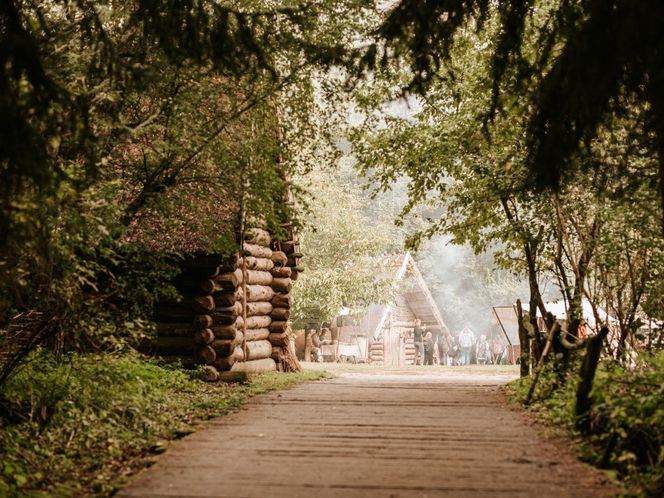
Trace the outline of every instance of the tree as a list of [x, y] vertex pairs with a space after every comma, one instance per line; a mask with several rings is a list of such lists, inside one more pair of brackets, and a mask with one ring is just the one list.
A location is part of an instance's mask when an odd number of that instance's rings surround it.
[[[446, 67], [431, 75], [420, 99], [420, 111], [409, 116], [387, 118], [381, 128], [368, 121], [356, 134], [355, 141], [362, 170], [384, 190], [404, 174], [409, 178], [409, 200], [404, 209], [404, 215], [418, 205], [426, 205], [431, 211], [431, 226], [412, 237], [409, 242], [415, 246], [425, 237], [441, 233], [449, 234], [454, 242], [468, 243], [478, 252], [492, 249], [499, 264], [527, 277], [530, 289], [529, 308], [533, 325], [535, 309], [545, 318], [547, 312], [541, 289], [542, 280], [558, 282], [561, 293], [567, 298], [569, 323], [555, 345], [574, 343], [581, 314], [582, 299], [587, 298], [596, 306], [606, 302], [606, 292], [597, 292], [609, 275], [624, 283], [626, 267], [633, 271], [632, 300], [614, 293], [612, 306], [615, 312], [635, 322], [641, 302], [650, 302], [641, 292], [647, 287], [655, 299], [662, 294], [652, 285], [644, 285], [652, 279], [645, 268], [658, 258], [651, 237], [661, 242], [661, 233], [652, 233], [661, 213], [652, 210], [652, 197], [657, 191], [658, 160], [641, 140], [646, 128], [638, 99], [633, 101], [623, 114], [615, 116], [596, 132], [597, 138], [575, 156], [574, 169], [569, 171], [568, 181], [555, 192], [530, 189], [529, 96], [515, 93], [508, 96], [509, 105], [493, 115], [490, 134], [482, 133], [476, 124], [493, 112], [495, 89], [485, 75], [493, 61], [490, 50], [478, 51], [480, 47], [493, 47], [492, 37], [501, 24], [485, 21], [479, 34], [473, 21], [459, 26], [457, 36], [448, 48]], [[394, 96], [394, 87], [386, 83], [381, 91], [371, 89], [360, 98], [371, 109]], [[393, 83], [408, 79], [409, 73], [393, 75], [397, 64], [390, 60], [392, 65], [384, 68]], [[621, 214], [632, 210], [639, 213], [631, 224]], [[644, 238], [644, 245], [631, 240], [630, 231]], [[599, 263], [611, 253], [615, 266]], [[524, 57], [532, 55], [532, 46], [524, 46]], [[641, 271], [627, 261], [642, 262]], [[560, 349], [566, 358], [568, 349]]]
[[636, 100], [643, 108], [643, 126], [638, 136], [642, 146], [658, 159], [659, 168], [657, 181], [660, 198], [660, 223], [664, 231], [664, 79], [664, 43], [657, 20], [664, 14], [664, 4], [655, 0], [636, 2], [624, 0], [568, 2], [463, 0], [440, 2], [421, 0], [401, 0], [388, 11], [371, 44], [366, 49], [361, 67], [386, 68], [396, 59], [411, 69], [406, 88], [422, 95], [442, 77], [448, 81], [460, 76], [454, 46], [472, 23], [493, 34], [494, 42], [478, 48], [479, 53], [490, 53], [490, 62], [483, 71], [491, 87], [490, 107], [476, 120], [499, 132], [495, 119], [498, 112], [510, 110], [514, 98], [519, 95], [527, 100], [524, 142], [526, 149], [526, 164], [531, 172], [529, 185], [558, 187], [562, 181], [572, 180], [578, 168], [587, 171], [588, 163], [577, 160], [577, 154], [587, 147], [603, 125], [611, 121], [613, 116], [623, 114]]
[[367, 215], [367, 204], [361, 188], [354, 182], [344, 181], [343, 173], [322, 169], [311, 175], [306, 182], [310, 196], [309, 213], [306, 227], [300, 234], [305, 269], [293, 290], [294, 322], [300, 325], [329, 322], [345, 306], [357, 312], [370, 304], [388, 301], [391, 295], [389, 287], [377, 277], [375, 267], [376, 257], [383, 253], [390, 242], [390, 229], [384, 220], [370, 219]]

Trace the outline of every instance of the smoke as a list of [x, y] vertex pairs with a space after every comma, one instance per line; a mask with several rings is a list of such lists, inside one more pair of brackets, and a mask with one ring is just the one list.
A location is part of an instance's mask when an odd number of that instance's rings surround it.
[[492, 307], [500, 305], [511, 305], [519, 298], [523, 299], [528, 296], [528, 287], [525, 279], [517, 277], [505, 270], [496, 267], [491, 253], [475, 255], [470, 247], [451, 244], [448, 237], [439, 236], [434, 238], [419, 251], [417, 260], [424, 278], [429, 286], [443, 318], [451, 332], [459, 331], [465, 326], [469, 326], [475, 333], [477, 337], [481, 334], [492, 335], [498, 325], [493, 324]]

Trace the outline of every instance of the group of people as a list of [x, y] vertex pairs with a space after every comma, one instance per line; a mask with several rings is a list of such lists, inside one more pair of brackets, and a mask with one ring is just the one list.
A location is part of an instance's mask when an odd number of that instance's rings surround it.
[[434, 365], [436, 361], [435, 351], [438, 351], [437, 359], [439, 364], [451, 366], [458, 365], [470, 365], [471, 359], [480, 364], [497, 364], [504, 363], [505, 347], [500, 337], [496, 336], [490, 343], [483, 333], [478, 340], [468, 326], [453, 335], [446, 331], [430, 330], [417, 318], [412, 332], [416, 353], [415, 364]]

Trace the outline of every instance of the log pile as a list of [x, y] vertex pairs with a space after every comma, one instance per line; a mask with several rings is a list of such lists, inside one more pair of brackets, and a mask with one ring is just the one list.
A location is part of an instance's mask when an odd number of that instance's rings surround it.
[[405, 340], [405, 359], [407, 365], [414, 365], [416, 360], [416, 356], [417, 352], [415, 348], [413, 339], [414, 338], [410, 337]]
[[298, 243], [291, 241], [284, 243], [273, 241], [269, 232], [261, 228], [253, 228], [246, 231], [241, 254], [228, 259], [207, 255], [192, 256], [183, 263], [183, 272], [174, 283], [184, 298], [180, 301], [160, 302], [155, 308], [158, 336], [156, 340], [141, 347], [143, 351], [179, 361], [185, 366], [206, 365], [210, 380], [216, 377], [213, 370], [252, 373], [279, 370], [299, 370], [299, 365], [295, 357], [291, 332], [288, 323], [292, 303], [290, 295], [294, 280], [300, 270], [297, 266], [300, 256]]
[[371, 339], [369, 346], [369, 362], [373, 363], [384, 362], [384, 340], [382, 336], [380, 336]]

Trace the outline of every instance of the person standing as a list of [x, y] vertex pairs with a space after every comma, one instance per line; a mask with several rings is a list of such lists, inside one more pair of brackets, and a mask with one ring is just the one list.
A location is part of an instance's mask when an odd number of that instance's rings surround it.
[[444, 330], [439, 334], [437, 339], [437, 343], [440, 365], [447, 366], [450, 362], [450, 353], [452, 349], [452, 338], [448, 330]]
[[477, 363], [481, 365], [486, 365], [490, 358], [490, 346], [486, 338], [486, 335], [482, 334], [476, 344], [476, 353]]
[[503, 343], [500, 337], [497, 334], [492, 341], [491, 346], [492, 359], [494, 364], [497, 365], [501, 363], [504, 347]]
[[432, 332], [426, 330], [426, 326], [423, 326], [423, 331], [424, 361], [424, 365], [433, 365], [434, 347], [434, 341]]
[[415, 353], [415, 365], [421, 365], [424, 360], [423, 333], [423, 330], [420, 319], [416, 319], [414, 323], [413, 334], [413, 339], [416, 352]]
[[461, 355], [461, 365], [470, 365], [470, 353], [472, 348], [475, 341], [474, 333], [470, 330], [468, 326], [465, 326], [459, 335], [459, 344]]

